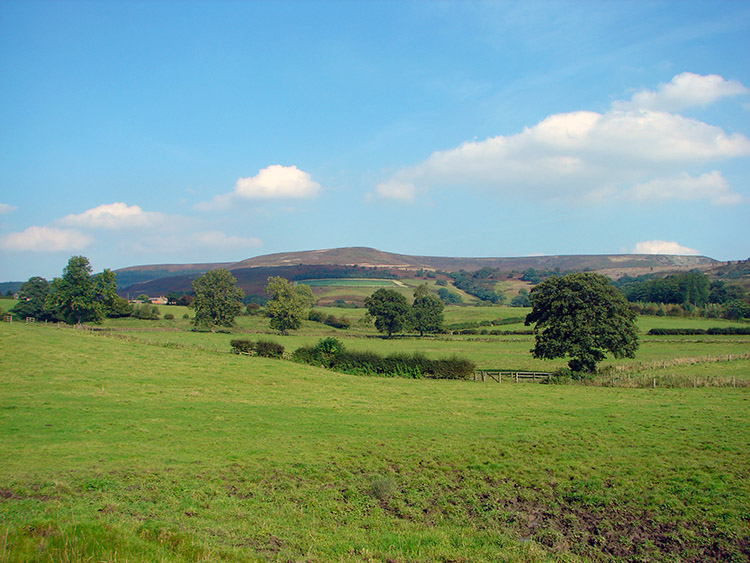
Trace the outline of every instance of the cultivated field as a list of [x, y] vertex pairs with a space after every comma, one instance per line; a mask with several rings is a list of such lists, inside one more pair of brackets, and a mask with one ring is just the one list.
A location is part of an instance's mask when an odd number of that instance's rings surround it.
[[[608, 361], [612, 380], [623, 373], [657, 379], [657, 387], [629, 388], [618, 378], [616, 386], [515, 384], [357, 377], [278, 360], [228, 354], [230, 339], [264, 337], [283, 343], [287, 350], [336, 334], [348, 347], [387, 353], [420, 351], [435, 358], [458, 353], [485, 367], [549, 369], [565, 364], [531, 359], [532, 337], [483, 335], [380, 339], [358, 310], [324, 309], [354, 321], [348, 332], [309, 322], [293, 336], [272, 335], [263, 317], [241, 317], [238, 334], [190, 333], [182, 309], [163, 307], [177, 318], [169, 321], [111, 320], [104, 327], [128, 330], [94, 333], [50, 326], [0, 323], [0, 561], [399, 561], [746, 561], [750, 556], [750, 387], [749, 336], [644, 337], [636, 360]], [[447, 324], [523, 317], [525, 309], [449, 308]], [[643, 332], [654, 326], [728, 326], [727, 322], [643, 317]], [[662, 387], [678, 380], [700, 383], [697, 387]], [[719, 378], [727, 387], [702, 386]], [[492, 328], [527, 328], [513, 323]]]

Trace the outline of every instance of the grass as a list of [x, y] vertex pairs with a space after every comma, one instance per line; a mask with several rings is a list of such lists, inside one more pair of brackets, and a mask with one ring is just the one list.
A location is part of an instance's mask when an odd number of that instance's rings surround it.
[[[352, 377], [282, 361], [243, 357], [191, 347], [175, 349], [52, 327], [0, 323], [0, 451], [0, 561], [506, 561], [745, 561], [750, 554], [749, 498], [750, 396], [747, 389], [626, 389], [571, 386], [495, 385], [466, 382]], [[190, 338], [231, 337], [189, 333]]]

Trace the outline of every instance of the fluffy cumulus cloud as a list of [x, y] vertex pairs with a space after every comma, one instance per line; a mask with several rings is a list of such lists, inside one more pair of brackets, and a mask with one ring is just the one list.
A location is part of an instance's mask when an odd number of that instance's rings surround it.
[[683, 246], [676, 242], [657, 240], [650, 240], [652, 241], [637, 242], [635, 248], [635, 253], [640, 254], [656, 254], [679, 255], [699, 255], [700, 251]]
[[317, 196], [321, 188], [320, 184], [312, 180], [311, 175], [293, 166], [272, 165], [259, 171], [256, 176], [238, 179], [232, 192], [217, 196], [210, 202], [205, 202], [198, 205], [199, 209], [205, 210], [228, 207], [239, 200], [250, 200], [303, 199]]
[[[613, 104], [613, 108], [604, 113], [581, 111], [553, 115], [515, 135], [501, 135], [480, 141], [467, 142], [453, 149], [435, 152], [423, 163], [403, 169], [377, 187], [374, 196], [407, 201], [403, 194], [418, 194], [420, 188], [443, 186], [481, 189], [509, 197], [580, 200], [595, 202], [623, 196], [634, 201], [674, 199], [707, 199], [716, 204], [737, 204], [742, 199], [716, 171], [694, 178], [683, 176], [685, 170], [734, 158], [750, 156], [750, 140], [738, 133], [728, 134], [719, 127], [674, 113], [637, 106], [634, 102]], [[692, 103], [708, 103], [723, 96], [746, 91], [744, 86], [710, 77], [699, 77], [715, 87], [705, 87], [702, 95], [695, 95]], [[677, 105], [679, 91], [663, 86], [646, 101], [654, 105]], [[670, 83], [683, 87], [686, 75], [679, 75]], [[690, 75], [687, 80], [695, 82], [698, 75]], [[634, 101], [648, 96], [635, 94]], [[682, 107], [689, 102], [683, 96]]]
[[18, 252], [46, 252], [79, 251], [84, 249], [93, 241], [91, 237], [78, 231], [70, 229], [61, 229], [44, 226], [31, 226], [23, 231], [11, 233], [0, 239], [0, 247], [6, 250]]
[[701, 75], [685, 72], [675, 76], [669, 83], [660, 84], [656, 91], [644, 90], [635, 93], [630, 102], [615, 102], [614, 107], [622, 109], [630, 109], [634, 108], [658, 111], [679, 111], [688, 107], [705, 106], [721, 99], [750, 93], [749, 89], [737, 81], [727, 80], [717, 74]]
[[146, 212], [136, 205], [129, 206], [121, 202], [116, 202], [109, 204], [104, 204], [81, 213], [69, 215], [58, 221], [62, 226], [93, 228], [115, 229], [153, 227], [164, 220], [164, 215], [157, 212]]
[[17, 208], [16, 206], [12, 206], [8, 204], [2, 203], [0, 203], [0, 215], [3, 215], [11, 212], [16, 210]]

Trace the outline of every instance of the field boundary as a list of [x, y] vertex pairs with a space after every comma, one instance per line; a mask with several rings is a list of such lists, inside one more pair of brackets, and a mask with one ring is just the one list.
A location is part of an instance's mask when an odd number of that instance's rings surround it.
[[473, 376], [473, 380], [483, 382], [488, 381], [494, 381], [498, 383], [502, 383], [504, 377], [512, 382], [518, 383], [524, 381], [529, 381], [536, 382], [537, 380], [541, 382], [548, 382], [553, 374], [548, 372], [513, 370], [491, 369], [479, 369], [474, 372]]

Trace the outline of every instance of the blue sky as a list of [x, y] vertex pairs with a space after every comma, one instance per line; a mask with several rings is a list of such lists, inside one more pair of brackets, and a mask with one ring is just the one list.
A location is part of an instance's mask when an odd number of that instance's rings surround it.
[[750, 257], [750, 5], [745, 2], [199, 2], [45, 2], [5, 0], [0, 11], [0, 281], [59, 276], [70, 255], [88, 255], [95, 270], [141, 264], [234, 261], [267, 253], [349, 246], [368, 246], [399, 253], [447, 256], [503, 256], [653, 252], [707, 255], [721, 260]]

